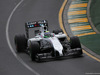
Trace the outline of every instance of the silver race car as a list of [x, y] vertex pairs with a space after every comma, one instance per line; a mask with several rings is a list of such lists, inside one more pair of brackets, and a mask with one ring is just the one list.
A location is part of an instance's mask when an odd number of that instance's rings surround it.
[[[68, 56], [81, 56], [83, 54], [80, 42], [78, 37], [76, 36], [70, 37], [70, 41], [68, 41], [66, 36], [63, 32], [62, 30], [53, 30], [53, 32], [52, 33], [48, 31], [48, 22], [46, 20], [43, 20], [39, 21], [29, 22], [25, 23], [25, 27], [26, 35], [22, 34], [24, 35], [18, 34], [20, 35], [15, 35], [15, 38], [14, 39], [17, 52], [25, 52], [29, 54], [33, 62], [34, 61], [40, 61], [41, 59], [48, 58], [56, 58]], [[35, 33], [35, 37], [33, 38], [29, 38], [29, 29], [31, 29], [32, 28], [39, 28], [39, 29], [34, 31]]]

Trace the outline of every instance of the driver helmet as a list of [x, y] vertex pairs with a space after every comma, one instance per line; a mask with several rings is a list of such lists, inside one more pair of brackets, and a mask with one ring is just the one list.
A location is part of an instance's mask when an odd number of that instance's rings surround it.
[[51, 33], [48, 31], [47, 30], [44, 34], [44, 38], [48, 38], [51, 37]]

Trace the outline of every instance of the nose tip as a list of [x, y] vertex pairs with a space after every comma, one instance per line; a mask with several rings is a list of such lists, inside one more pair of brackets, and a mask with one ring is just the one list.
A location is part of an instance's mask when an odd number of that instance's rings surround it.
[[63, 56], [63, 52], [61, 51], [56, 51], [56, 56], [59, 56], [57, 57], [62, 56]]
[[62, 56], [63, 56], [63, 52], [61, 51], [59, 51], [59, 55]]

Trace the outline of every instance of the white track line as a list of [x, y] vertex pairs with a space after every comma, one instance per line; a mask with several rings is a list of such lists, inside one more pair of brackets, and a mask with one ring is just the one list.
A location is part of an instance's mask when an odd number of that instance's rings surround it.
[[34, 70], [23, 61], [16, 53], [11, 45], [9, 38], [9, 27], [10, 21], [13, 15], [16, 10], [24, 0], [21, 0], [15, 7], [12, 11], [9, 17], [8, 18], [6, 26], [6, 39], [9, 47], [14, 56], [16, 57], [19, 62], [32, 72], [36, 75], [41, 75], [39, 73]]

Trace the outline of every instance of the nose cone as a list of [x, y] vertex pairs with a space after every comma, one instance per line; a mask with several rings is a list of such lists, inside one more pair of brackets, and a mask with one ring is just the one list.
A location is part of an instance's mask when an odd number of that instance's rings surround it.
[[61, 56], [63, 56], [63, 53], [60, 49], [59, 54]]
[[63, 52], [61, 51], [56, 50], [56, 56], [59, 56], [57, 57], [62, 56], [63, 56]]
[[52, 43], [53, 46], [55, 51], [57, 52], [57, 55], [62, 56], [63, 56], [63, 52], [61, 51], [63, 51], [63, 47], [59, 40], [57, 39], [59, 38], [54, 37], [53, 38], [49, 38]]

